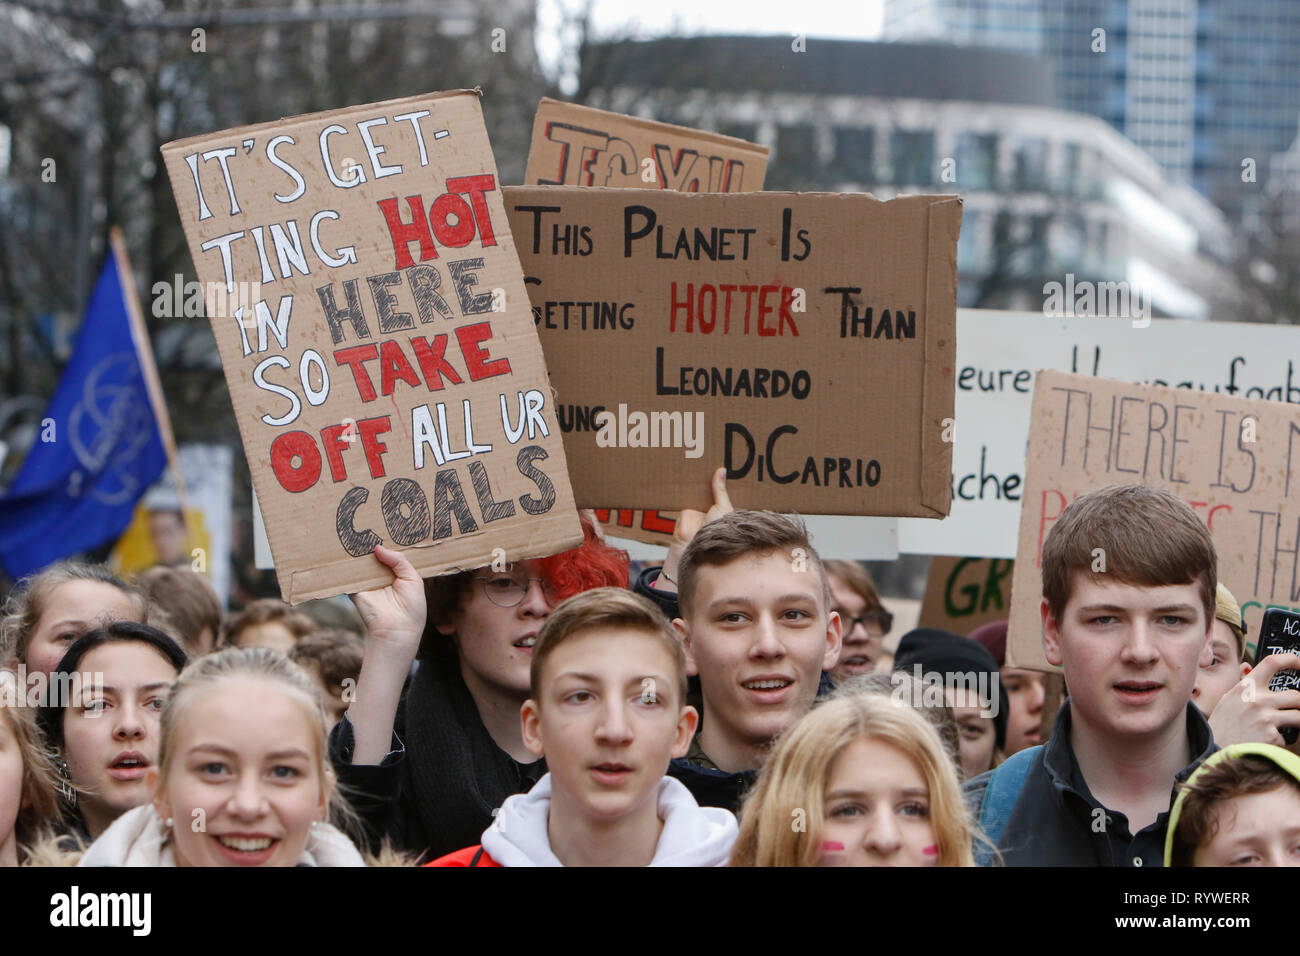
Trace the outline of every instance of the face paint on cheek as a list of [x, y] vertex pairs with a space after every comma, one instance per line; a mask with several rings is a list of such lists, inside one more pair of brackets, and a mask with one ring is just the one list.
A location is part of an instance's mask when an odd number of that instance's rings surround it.
[[821, 845], [821, 853], [819, 862], [821, 865], [836, 864], [838, 855], [845, 851], [845, 847], [843, 843], [835, 841], [824, 841]]
[[923, 848], [922, 853], [927, 859], [925, 864], [930, 865], [937, 863], [938, 849], [937, 845], [931, 845]]

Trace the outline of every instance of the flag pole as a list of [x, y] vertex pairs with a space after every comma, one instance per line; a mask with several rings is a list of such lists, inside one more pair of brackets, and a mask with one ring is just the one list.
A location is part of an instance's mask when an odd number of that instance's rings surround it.
[[116, 262], [122, 289], [124, 303], [147, 392], [159, 427], [165, 452], [176, 489], [187, 539], [190, 533], [187, 501], [183, 477], [180, 471], [174, 437], [145, 321], [141, 310], [123, 233], [115, 226], [109, 230], [109, 240]]

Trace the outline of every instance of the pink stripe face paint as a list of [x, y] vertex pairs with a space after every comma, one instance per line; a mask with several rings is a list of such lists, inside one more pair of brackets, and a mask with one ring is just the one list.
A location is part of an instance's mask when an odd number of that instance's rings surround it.
[[820, 866], [843, 866], [845, 859], [845, 846], [842, 842], [834, 841], [823, 841], [820, 846], [821, 850], [819, 861]]
[[931, 845], [926, 847], [922, 851], [923, 855], [928, 856], [938, 856], [938, 849], [937, 845]]

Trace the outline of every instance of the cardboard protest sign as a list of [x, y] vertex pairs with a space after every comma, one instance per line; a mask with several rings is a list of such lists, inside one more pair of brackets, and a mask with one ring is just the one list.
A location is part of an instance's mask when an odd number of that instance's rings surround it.
[[[759, 191], [762, 187], [769, 150], [762, 146], [708, 132], [543, 98], [536, 115], [525, 183], [533, 185], [574, 185], [646, 188], [654, 186], [687, 191], [728, 192]], [[670, 547], [677, 513], [653, 510], [597, 509], [606, 533], [660, 547]]]
[[921, 626], [941, 629], [965, 636], [984, 624], [1007, 619], [1010, 613], [1013, 560], [994, 558], [936, 556], [931, 559], [919, 621]]
[[1015, 558], [1034, 377], [1043, 368], [1120, 380], [1300, 404], [1300, 328], [1281, 325], [1251, 325], [1246, 336], [1241, 323], [1166, 319], [1135, 321], [1123, 318], [1053, 317], [1041, 314], [959, 309], [951, 513], [941, 522], [900, 518], [901, 551], [908, 553]]
[[770, 149], [742, 139], [543, 98], [536, 114], [525, 179], [528, 185], [570, 185], [666, 189], [690, 192], [736, 192], [761, 190]]
[[209, 313], [285, 600], [294, 602], [387, 584], [393, 577], [371, 554], [377, 542], [404, 550], [423, 576], [554, 553], [582, 540], [550, 389], [476, 93], [460, 91], [419, 96], [243, 127], [167, 144], [162, 150], [196, 267], [208, 290]]
[[568, 187], [519, 187], [506, 190], [506, 203], [532, 297], [534, 316], [558, 399], [558, 415], [579, 506], [643, 509], [709, 508], [711, 471], [724, 464], [735, 505], [800, 513], [940, 517], [949, 509], [951, 447], [944, 434], [952, 415], [956, 284], [955, 257], [962, 202], [953, 196], [909, 196], [883, 202], [867, 195], [761, 193], [728, 195]]
[[1300, 603], [1297, 545], [1300, 535], [1300, 447], [1300, 406], [1239, 398], [1202, 391], [1145, 386], [1045, 370], [1036, 377], [1017, 559], [1015, 563], [1008, 641], [1008, 665], [1052, 670], [1042, 653], [1040, 616], [1042, 543], [1067, 504], [1082, 493], [1114, 483], [1139, 483], [1166, 489], [1187, 502], [1212, 533], [1218, 556], [1218, 579], [1237, 596], [1251, 636], [1256, 636], [1263, 609], [1272, 604], [1290, 608]]

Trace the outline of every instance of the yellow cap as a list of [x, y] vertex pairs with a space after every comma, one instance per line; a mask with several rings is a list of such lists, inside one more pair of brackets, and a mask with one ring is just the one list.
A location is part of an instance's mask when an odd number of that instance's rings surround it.
[[1216, 609], [1215, 618], [1227, 624], [1235, 632], [1244, 653], [1245, 647], [1244, 629], [1241, 611], [1238, 603], [1234, 596], [1222, 583], [1218, 583], [1216, 593]]

